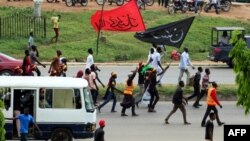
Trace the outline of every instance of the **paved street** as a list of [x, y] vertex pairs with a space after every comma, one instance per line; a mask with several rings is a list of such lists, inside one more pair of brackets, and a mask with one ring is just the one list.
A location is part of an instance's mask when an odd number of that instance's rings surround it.
[[[206, 107], [204, 106], [199, 109], [195, 109], [191, 106], [193, 102], [192, 100], [189, 105], [186, 106], [187, 110], [187, 120], [193, 124], [189, 125], [183, 125], [183, 121], [182, 116], [180, 111], [177, 111], [169, 120], [170, 124], [165, 126], [164, 121], [165, 116], [169, 113], [173, 106], [171, 102], [160, 102], [156, 107], [157, 113], [148, 113], [146, 107], [142, 106], [135, 111], [140, 115], [137, 117], [132, 117], [130, 109], [125, 112], [130, 116], [126, 117], [121, 117], [120, 114], [121, 109], [118, 103], [117, 106], [117, 113], [110, 113], [111, 103], [108, 106], [101, 109], [101, 113], [97, 114], [98, 119], [102, 118], [106, 120], [105, 135], [105, 140], [108, 141], [184, 141], [204, 141], [205, 132], [205, 128], [200, 126], [202, 118], [205, 112]], [[235, 106], [236, 102], [226, 102], [222, 101], [223, 109], [218, 109], [221, 120], [229, 124], [249, 124], [249, 120], [250, 116], [245, 116], [243, 110]], [[223, 141], [223, 126], [220, 128], [214, 120], [215, 129], [214, 127], [214, 141]], [[89, 139], [86, 141], [93, 141], [93, 139]], [[205, 104], [204, 102], [201, 104]]]
[[[101, 72], [99, 72], [99, 76], [102, 81], [106, 84], [108, 83], [108, 80], [112, 71], [116, 72], [118, 74], [117, 83], [125, 83], [128, 73], [136, 68], [136, 66], [99, 66], [99, 67], [101, 70]], [[218, 67], [213, 67], [209, 66], [208, 68], [210, 68], [211, 74], [210, 80], [213, 81], [215, 81], [220, 84], [235, 84], [235, 75], [232, 69], [227, 67], [228, 66]], [[163, 79], [162, 83], [165, 84], [177, 84], [177, 80], [179, 75], [179, 70], [177, 66], [171, 66], [164, 76]], [[81, 69], [85, 69], [85, 65], [83, 66], [69, 66], [67, 73], [67, 76], [76, 76], [77, 71]], [[48, 70], [49, 66], [48, 65], [45, 69], [41, 67], [42, 75], [48, 75]], [[198, 71], [197, 70], [197, 69], [194, 70], [190, 69], [191, 73], [191, 75]], [[185, 80], [186, 79], [186, 75], [184, 74], [183, 80]], [[135, 79], [137, 82], [137, 75]], [[205, 67], [202, 68], [206, 68], [206, 65]]]

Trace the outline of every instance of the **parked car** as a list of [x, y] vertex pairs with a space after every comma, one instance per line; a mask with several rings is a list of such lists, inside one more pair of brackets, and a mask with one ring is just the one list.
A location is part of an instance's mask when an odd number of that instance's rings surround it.
[[21, 66], [20, 67], [22, 66], [22, 62], [24, 61], [17, 59], [16, 59], [12, 57], [7, 55], [0, 52], [0, 75], [4, 75], [9, 76], [14, 74], [14, 71], [17, 66]]
[[[232, 58], [229, 57], [229, 53], [230, 51], [233, 47], [233, 45], [228, 42], [227, 44], [221, 42], [221, 36], [222, 36], [224, 32], [226, 32], [228, 36], [228, 39], [229, 41], [231, 36], [232, 38], [232, 31], [236, 30], [241, 31], [242, 34], [245, 35], [245, 29], [241, 27], [214, 27], [212, 28], [211, 37], [211, 45], [208, 58], [209, 58], [209, 60], [217, 62], [220, 61], [226, 63], [227, 63], [228, 66], [232, 68], [233, 66]], [[250, 48], [250, 36], [245, 36], [246, 41], [249, 48]]]

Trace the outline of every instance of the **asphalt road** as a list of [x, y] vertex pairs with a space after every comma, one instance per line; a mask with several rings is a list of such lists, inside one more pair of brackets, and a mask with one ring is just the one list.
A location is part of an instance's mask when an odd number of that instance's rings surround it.
[[[125, 112], [130, 116], [126, 117], [121, 117], [120, 114], [121, 109], [117, 103], [116, 113], [110, 113], [111, 103], [102, 109], [101, 108], [101, 113], [97, 114], [98, 119], [106, 119], [105, 136], [105, 140], [108, 141], [205, 141], [205, 128], [201, 126], [201, 121], [206, 109], [205, 105], [198, 109], [195, 109], [191, 106], [193, 102], [192, 100], [186, 107], [187, 111], [187, 119], [192, 125], [184, 125], [183, 122], [182, 116], [180, 111], [177, 111], [169, 120], [170, 124], [168, 125], [164, 124], [164, 119], [168, 113], [169, 113], [173, 106], [171, 102], [159, 102], [156, 107], [157, 113], [148, 113], [146, 107], [142, 105], [139, 109], [136, 109], [136, 113], [140, 115], [137, 117], [132, 117], [130, 109]], [[218, 109], [221, 121], [226, 122], [226, 124], [242, 124], [244, 125], [249, 124], [249, 120], [250, 116], [245, 116], [242, 108], [236, 107], [236, 102], [230, 102], [222, 101], [223, 109]], [[223, 141], [223, 126], [219, 127], [214, 120], [214, 141]], [[84, 141], [93, 141], [93, 139], [88, 139]], [[202, 102], [203, 106], [206, 103]]]
[[[107, 84], [110, 76], [111, 72], [115, 72], [118, 74], [117, 83], [123, 83], [127, 80], [127, 76], [130, 72], [130, 71], [135, 69], [137, 67], [135, 66], [111, 66], [107, 65], [109, 66], [97, 66], [102, 70], [98, 73], [101, 80], [102, 80], [104, 84]], [[203, 68], [209, 68], [211, 72], [210, 81], [215, 81], [219, 84], [235, 84], [235, 74], [232, 69], [231, 69], [226, 66], [218, 67], [219, 66], [214, 67], [208, 66], [209, 67], [204, 66]], [[164, 76], [162, 80], [163, 85], [164, 84], [177, 84], [179, 74], [179, 70], [177, 66], [171, 66], [167, 71]], [[84, 70], [86, 66], [82, 66], [78, 65], [80, 66], [70, 66], [68, 67], [67, 76], [76, 76], [77, 71], [81, 69]], [[45, 69], [40, 67], [41, 71], [42, 71], [42, 75], [48, 75], [48, 70], [49, 66], [48, 65]], [[193, 70], [190, 68], [191, 75], [196, 73], [198, 69]], [[183, 80], [187, 79], [186, 78], [186, 75], [184, 74]], [[137, 75], [135, 79], [137, 82]]]

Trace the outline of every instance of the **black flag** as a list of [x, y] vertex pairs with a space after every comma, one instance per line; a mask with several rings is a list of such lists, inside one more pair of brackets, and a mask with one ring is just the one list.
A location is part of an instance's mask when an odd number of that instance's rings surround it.
[[184, 40], [187, 33], [195, 17], [191, 17], [186, 19], [174, 22], [164, 25], [163, 25], [153, 28], [148, 29], [144, 32], [137, 33], [133, 36], [136, 38], [142, 41], [150, 43], [156, 43], [154, 44], [173, 46], [179, 48]]

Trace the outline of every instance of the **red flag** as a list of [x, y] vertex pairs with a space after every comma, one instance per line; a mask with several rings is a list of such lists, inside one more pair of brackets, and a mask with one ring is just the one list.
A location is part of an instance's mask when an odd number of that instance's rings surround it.
[[[135, 0], [131, 0], [126, 4], [115, 9], [107, 11], [103, 11], [103, 14], [101, 19], [101, 10], [98, 10], [91, 18], [91, 23], [93, 27], [96, 31], [102, 30], [117, 31], [145, 31], [145, 27], [144, 22], [141, 15], [136, 3]], [[101, 26], [99, 28], [99, 26], [101, 22]]]

